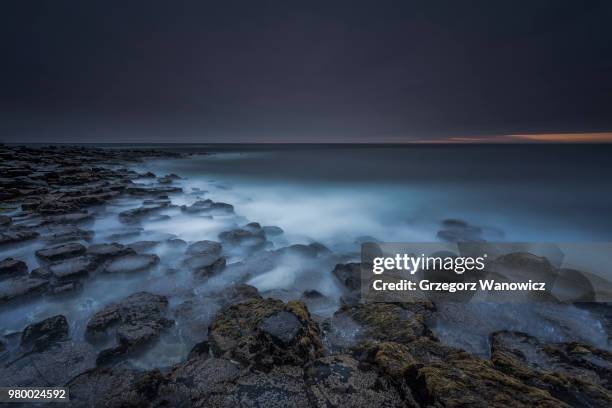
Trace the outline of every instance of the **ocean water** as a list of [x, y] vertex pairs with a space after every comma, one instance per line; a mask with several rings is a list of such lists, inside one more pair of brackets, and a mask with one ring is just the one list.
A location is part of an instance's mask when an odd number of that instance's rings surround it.
[[209, 155], [194, 155], [191, 159], [159, 161], [141, 167], [156, 172], [174, 172], [188, 178], [188, 184], [208, 190], [213, 199], [233, 203], [241, 214], [267, 225], [278, 225], [289, 233], [332, 246], [366, 235], [385, 241], [434, 241], [441, 221], [450, 218], [462, 219], [478, 227], [491, 228], [495, 240], [549, 242], [608, 241], [612, 238], [612, 218], [608, 215], [612, 204], [612, 145], [452, 145], [402, 146], [282, 145], [195, 145], [164, 148], [190, 153], [209, 152]]
[[[123, 197], [93, 210], [96, 220], [80, 227], [96, 232], [91, 243], [115, 241], [125, 244], [143, 240], [156, 240], [162, 243], [144, 251], [158, 254], [162, 262], [150, 271], [128, 276], [99, 276], [86, 281], [79, 296], [58, 299], [48, 298], [0, 309], [1, 334], [6, 335], [22, 330], [26, 325], [56, 314], [67, 315], [73, 338], [83, 338], [86, 322], [95, 311], [132, 293], [144, 290], [168, 296], [171, 316], [177, 322], [153, 348], [131, 361], [137, 367], [169, 366], [184, 359], [193, 345], [206, 338], [208, 326], [221, 307], [217, 297], [233, 284], [244, 281], [258, 288], [263, 295], [286, 300], [299, 299], [305, 290], [316, 290], [324, 295], [323, 300], [306, 301], [312, 314], [321, 321], [331, 318], [340, 305], [341, 288], [331, 273], [336, 263], [359, 260], [359, 241], [375, 239], [388, 242], [436, 242], [444, 219], [459, 219], [480, 228], [484, 240], [516, 242], [577, 242], [610, 241], [612, 237], [612, 193], [608, 185], [612, 175], [612, 146], [580, 145], [445, 146], [225, 145], [141, 145], [116, 147], [154, 147], [191, 154], [186, 158], [135, 163], [130, 167], [139, 172], [151, 171], [160, 176], [174, 172], [183, 178], [173, 183], [183, 188], [184, 193], [170, 195], [173, 204], [182, 205], [209, 198], [234, 205], [236, 214], [209, 217], [185, 214], [175, 207], [159, 213], [167, 217], [148, 220], [129, 226], [119, 221], [119, 212], [142, 206], [143, 198]], [[572, 306], [544, 307], [489, 305], [481, 303], [461, 308], [441, 308], [432, 328], [441, 341], [487, 357], [489, 332], [504, 329], [525, 331], [548, 341], [580, 340], [609, 349], [609, 335], [600, 317]], [[205, 280], [197, 279], [182, 266], [184, 251], [165, 242], [171, 236], [189, 242], [218, 239], [218, 233], [250, 222], [283, 228], [284, 234], [270, 238], [274, 248], [300, 243], [320, 242], [334, 252], [315, 261], [290, 254], [272, 269], [247, 252], [227, 252], [228, 266], [222, 273]], [[38, 240], [0, 251], [0, 259], [11, 256], [26, 261], [31, 271], [40, 265], [33, 252], [46, 244]], [[359, 341], [360, 328], [352, 321], [333, 322], [329, 337], [341, 337], [345, 343]], [[137, 179], [137, 184], [156, 184], [155, 179]]]

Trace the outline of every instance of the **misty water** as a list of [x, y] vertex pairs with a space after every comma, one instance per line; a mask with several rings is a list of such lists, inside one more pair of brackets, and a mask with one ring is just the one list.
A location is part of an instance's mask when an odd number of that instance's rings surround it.
[[[119, 276], [98, 276], [86, 282], [80, 295], [66, 298], [46, 298], [0, 310], [2, 334], [7, 335], [21, 330], [28, 324], [56, 314], [65, 314], [75, 338], [83, 335], [88, 318], [104, 306], [141, 290], [169, 296], [171, 315], [178, 323], [164, 334], [158, 344], [131, 361], [138, 367], [168, 366], [184, 359], [193, 345], [206, 338], [206, 329], [222, 306], [223, 291], [235, 283], [244, 282], [257, 287], [262, 295], [288, 300], [301, 298], [305, 290], [316, 290], [325, 297], [305, 300], [312, 314], [321, 320], [332, 318], [327, 338], [335, 344], [350, 344], [360, 339], [360, 328], [353, 322], [332, 319], [341, 302], [342, 289], [331, 273], [337, 263], [359, 262], [360, 241], [375, 239], [386, 242], [436, 242], [443, 219], [460, 219], [481, 229], [483, 240], [515, 242], [576, 242], [609, 241], [612, 234], [612, 195], [608, 185], [612, 175], [609, 147], [583, 146], [416, 146], [406, 147], [204, 146], [160, 147], [194, 154], [184, 159], [158, 160], [132, 165], [139, 173], [151, 171], [159, 176], [174, 173], [183, 178], [172, 183], [183, 188], [183, 193], [169, 194], [173, 205], [190, 205], [205, 198], [234, 205], [236, 214], [197, 215], [184, 213], [177, 207], [166, 208], [139, 224], [124, 224], [117, 215], [122, 211], [142, 206], [143, 198], [120, 198], [103, 207], [93, 209], [96, 219], [80, 227], [95, 231], [93, 239], [85, 244], [112, 242], [127, 244], [139, 241], [160, 241], [140, 248], [142, 252], [158, 254], [162, 262], [145, 272]], [[461, 306], [440, 306], [432, 330], [442, 341], [485, 357], [488, 352], [488, 335], [497, 329], [521, 330], [549, 341], [581, 340], [608, 349], [608, 334], [600, 316], [573, 306], [500, 305], [480, 302]], [[315, 259], [289, 253], [272, 268], [248, 250], [233, 250], [225, 253], [228, 265], [224, 271], [207, 279], [197, 279], [183, 265], [185, 249], [171, 239], [180, 239], [190, 243], [202, 240], [218, 240], [219, 233], [251, 222], [283, 228], [284, 234], [269, 236], [271, 250], [294, 244], [321, 243], [332, 251]], [[27, 261], [30, 270], [40, 266], [33, 253], [46, 245], [41, 239], [1, 251], [0, 258], [13, 257]], [[137, 184], [157, 184], [156, 179], [136, 179]]]

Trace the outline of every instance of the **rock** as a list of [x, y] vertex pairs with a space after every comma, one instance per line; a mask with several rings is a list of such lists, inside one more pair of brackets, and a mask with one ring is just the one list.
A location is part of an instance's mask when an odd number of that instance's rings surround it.
[[262, 298], [257, 289], [257, 288], [247, 284], [236, 284], [222, 291], [215, 296], [215, 300], [217, 300], [225, 306], [233, 304], [242, 302], [246, 300], [261, 300]]
[[137, 175], [141, 178], [156, 178], [156, 175], [150, 171], [142, 174]]
[[[319, 356], [322, 351], [322, 346], [318, 327], [311, 318], [303, 302], [293, 301], [286, 304], [279, 300], [273, 299], [251, 299], [230, 306], [218, 314], [209, 329], [209, 340], [211, 348], [215, 356], [224, 356], [232, 358], [246, 365], [265, 366], [292, 364], [303, 364]], [[280, 324], [290, 329], [290, 336], [281, 334], [279, 329], [273, 326]], [[288, 317], [288, 314], [293, 314], [294, 318]]]
[[285, 344], [289, 344], [294, 341], [295, 337], [301, 328], [301, 323], [297, 317], [292, 313], [281, 311], [262, 320], [258, 327], [259, 330], [269, 335], [273, 338]]
[[222, 251], [222, 247], [220, 243], [213, 241], [204, 240], [202, 241], [198, 241], [194, 243], [189, 245], [186, 251], [186, 254], [191, 255], [220, 255]]
[[47, 266], [43, 266], [35, 269], [30, 272], [30, 277], [33, 278], [37, 278], [47, 280], [51, 278], [52, 277], [52, 273], [51, 272]]
[[43, 320], [37, 323], [27, 326], [22, 333], [21, 338], [21, 346], [33, 346], [37, 349], [41, 350], [49, 347], [55, 341], [67, 339], [69, 327], [66, 318], [62, 315], [57, 315]]
[[280, 255], [291, 255], [304, 257], [315, 258], [320, 255], [330, 253], [329, 249], [319, 243], [312, 243], [307, 245], [301, 244], [296, 244], [281, 248], [273, 252]]
[[11, 258], [6, 258], [0, 262], [0, 280], [17, 276], [27, 275], [28, 271], [28, 268], [25, 262]]
[[20, 242], [36, 238], [40, 235], [38, 232], [31, 230], [27, 228], [17, 227], [13, 227], [0, 232], [0, 245], [9, 244]]
[[35, 252], [36, 256], [41, 259], [45, 261], [57, 261], [66, 259], [76, 257], [85, 253], [87, 249], [82, 245], [78, 243], [70, 243], [42, 249]]
[[78, 212], [74, 213], [66, 214], [50, 217], [45, 220], [49, 223], [64, 224], [76, 224], [92, 220], [94, 215], [87, 212]]
[[168, 207], [167, 205], [162, 205], [158, 206], [145, 206], [132, 209], [124, 211], [119, 213], [119, 218], [122, 222], [127, 223], [134, 223], [138, 222], [147, 217], [159, 211]]
[[317, 299], [322, 298], [325, 296], [316, 290], [307, 290], [303, 292], [302, 297], [306, 299]]
[[134, 370], [123, 367], [99, 367], [81, 373], [70, 380], [65, 386], [70, 390], [71, 405], [79, 408], [92, 407], [145, 407], [150, 406], [150, 395], [144, 389], [140, 389], [141, 385], [146, 383], [146, 377], [148, 373], [140, 373]]
[[174, 238], [167, 241], [167, 245], [168, 245], [173, 248], [177, 248], [187, 246], [187, 242], [181, 239], [175, 238]]
[[482, 235], [483, 232], [481, 228], [470, 225], [466, 221], [452, 219], [448, 219], [443, 221], [442, 225], [443, 229], [438, 232], [437, 236], [442, 240], [448, 242], [484, 242]]
[[181, 206], [181, 211], [192, 214], [200, 213], [204, 212], [209, 213], [218, 213], [222, 214], [227, 213], [233, 213], [234, 209], [232, 205], [226, 203], [218, 202], [214, 202], [209, 199], [197, 201], [190, 206], [185, 205]]
[[612, 405], [612, 353], [589, 346], [577, 343], [542, 344], [539, 340], [524, 333], [516, 332], [502, 331], [491, 334], [491, 360], [497, 369], [527, 384], [547, 391], [554, 397], [572, 406], [608, 407]]
[[125, 246], [130, 249], [137, 253], [142, 252], [144, 252], [155, 247], [159, 245], [161, 243], [158, 241], [136, 241]]
[[103, 243], [89, 246], [86, 253], [91, 256], [104, 260], [114, 258], [125, 255], [130, 254], [134, 254], [134, 250], [127, 248], [123, 245], [118, 243]]
[[218, 255], [210, 254], [205, 254], [203, 255], [195, 255], [188, 258], [184, 261], [184, 265], [193, 270], [194, 274], [200, 277], [205, 277], [213, 275], [223, 270], [226, 265], [226, 258]]
[[77, 281], [70, 281], [72, 282], [62, 283], [60, 281], [59, 285], [53, 286], [49, 290], [50, 295], [58, 297], [60, 296], [71, 295], [78, 291], [82, 290], [82, 284]]
[[107, 264], [103, 270], [107, 273], [129, 273], [141, 271], [148, 269], [158, 264], [160, 260], [158, 256], [154, 254], [128, 254], [114, 259]]
[[[77, 343], [65, 340], [51, 343], [47, 348], [27, 353], [6, 365], [0, 366], [0, 386], [39, 387], [55, 387], [62, 386], [75, 376], [95, 366], [95, 353], [92, 347], [83, 342]], [[70, 389], [71, 397], [73, 391]]]
[[255, 249], [263, 247], [266, 241], [265, 235], [262, 230], [256, 233], [243, 229], [233, 229], [235, 230], [225, 231], [220, 233], [219, 237], [221, 241], [231, 245], [239, 246], [243, 246]]
[[99, 264], [94, 257], [85, 255], [79, 257], [70, 259], [57, 263], [52, 264], [48, 268], [54, 278], [58, 280], [58, 281], [67, 282], [73, 281], [88, 277], [89, 273], [94, 271]]
[[53, 229], [50, 234], [46, 235], [44, 238], [45, 241], [51, 243], [60, 243], [83, 240], [89, 241], [93, 238], [94, 232], [90, 230], [83, 230], [79, 228], [74, 225], [69, 224], [67, 225], [63, 225]]
[[37, 295], [39, 295], [45, 292], [49, 284], [47, 280], [35, 278], [31, 278], [27, 276], [19, 276], [0, 282], [0, 304], [15, 300]]
[[411, 303], [368, 303], [352, 305], [344, 305], [335, 313], [335, 317], [342, 316], [347, 316], [359, 324], [365, 329], [365, 338], [382, 341], [391, 341], [401, 343], [408, 343], [420, 337], [434, 338], [433, 334], [426, 324], [426, 320], [436, 309], [431, 302], [424, 301]]
[[165, 318], [168, 302], [166, 297], [145, 292], [139, 292], [131, 295], [119, 302], [108, 306], [98, 312], [87, 322], [86, 335], [91, 342], [106, 336], [111, 328], [115, 328], [116, 345], [101, 351], [97, 359], [98, 363], [103, 364], [130, 353], [151, 343], [158, 338], [162, 330], [172, 325], [173, 321]]
[[340, 282], [345, 288], [352, 292], [357, 292], [361, 290], [361, 263], [349, 263], [347, 264], [337, 264], [332, 272], [332, 273]]
[[314, 406], [361, 407], [395, 407], [416, 406], [410, 397], [406, 398], [398, 389], [393, 380], [382, 375], [374, 369], [365, 370], [360, 367], [358, 361], [347, 355], [333, 355], [316, 360], [306, 369], [306, 379], [308, 387], [308, 394]]
[[268, 236], [276, 236], [280, 235], [284, 233], [283, 229], [277, 226], [263, 226], [263, 230], [267, 237]]
[[[490, 271], [498, 275], [495, 279], [500, 280], [527, 282], [532, 279], [535, 282], [545, 282], [547, 288], [553, 288], [557, 277], [557, 272], [547, 258], [534, 255], [530, 253], [522, 252], [516, 252], [498, 257], [490, 266]], [[550, 294], [547, 292], [529, 294], [531, 298], [541, 298]]]
[[7, 227], [11, 225], [12, 224], [12, 220], [11, 217], [2, 215], [0, 215], [0, 227]]

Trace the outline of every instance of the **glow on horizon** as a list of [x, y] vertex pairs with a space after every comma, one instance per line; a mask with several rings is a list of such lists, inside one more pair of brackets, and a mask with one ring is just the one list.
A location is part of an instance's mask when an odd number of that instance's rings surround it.
[[422, 140], [416, 141], [416, 143], [509, 143], [523, 143], [527, 142], [544, 143], [612, 143], [612, 132], [583, 132], [581, 133], [549, 133], [527, 134], [514, 134], [504, 135], [482, 136], [448, 137], [449, 138], [430, 140], [432, 141]]

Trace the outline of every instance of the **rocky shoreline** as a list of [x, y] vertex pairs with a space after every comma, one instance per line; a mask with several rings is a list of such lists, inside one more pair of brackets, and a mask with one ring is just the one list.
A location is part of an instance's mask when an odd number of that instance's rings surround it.
[[[612, 353], [578, 342], [550, 343], [517, 331], [493, 331], [489, 335], [490, 358], [480, 358], [439, 341], [430, 326], [439, 306], [431, 302], [359, 304], [359, 267], [319, 243], [274, 247], [269, 240], [284, 233], [282, 229], [247, 220], [218, 234], [218, 239], [187, 242], [173, 235], [123, 243], [134, 230], [134, 237], [142, 237], [141, 222], [167, 220], [169, 208], [185, 216], [212, 220], [235, 215], [233, 205], [202, 198], [188, 204], [175, 204], [175, 195], [188, 193], [175, 183], [181, 176], [134, 172], [128, 166], [143, 160], [180, 157], [173, 153], [150, 150], [121, 150], [86, 147], [24, 147], [0, 146], [0, 208], [0, 307], [5, 310], [49, 298], [60, 299], [78, 298], [87, 285], [94, 285], [98, 277], [143, 277], [155, 270], [162, 274], [151, 279], [172, 279], [177, 269], [188, 270], [190, 278], [203, 282], [223, 275], [236, 276], [232, 285], [205, 299], [188, 287], [162, 293], [145, 286], [88, 314], [83, 331], [78, 331], [64, 314], [57, 314], [0, 337], [0, 386], [68, 386], [72, 406], [145, 407], [237, 406], [356, 407], [563, 406], [612, 407]], [[331, 318], [320, 318], [312, 313], [312, 305], [325, 300], [324, 295], [314, 290], [277, 300], [245, 282], [260, 271], [270, 269], [286, 256], [337, 261], [328, 272], [343, 290], [342, 303]], [[129, 363], [155, 345], [163, 336], [178, 330], [189, 331], [194, 344], [186, 358], [176, 364], [141, 370]], [[126, 197], [140, 202], [113, 215], [124, 227], [121, 232], [100, 241], [91, 227], [101, 207]], [[442, 239], [480, 238], [477, 228], [450, 220], [439, 235]], [[26, 261], [2, 255], [28, 242], [41, 243], [32, 255], [39, 266], [30, 270]], [[181, 257], [176, 268], [165, 267], [166, 252], [153, 253], [160, 245]], [[201, 303], [214, 302], [217, 308], [209, 320], [202, 317]], [[349, 324], [350, 337], [359, 332], [357, 341], [346, 342], [340, 324]], [[235, 253], [248, 254], [243, 262], [230, 262]]]

